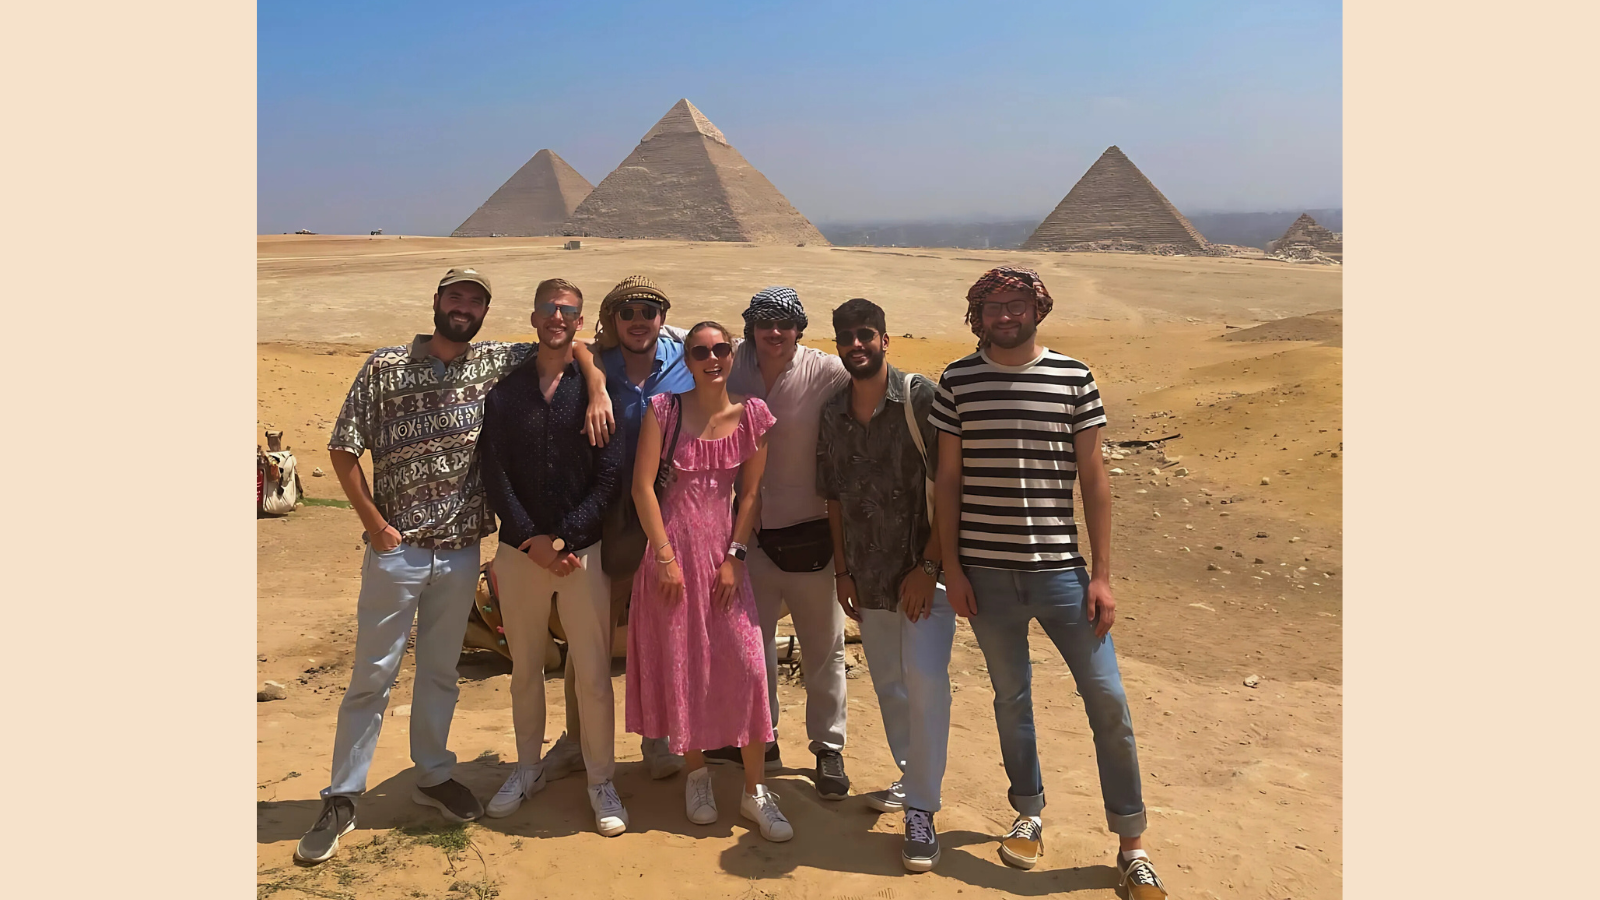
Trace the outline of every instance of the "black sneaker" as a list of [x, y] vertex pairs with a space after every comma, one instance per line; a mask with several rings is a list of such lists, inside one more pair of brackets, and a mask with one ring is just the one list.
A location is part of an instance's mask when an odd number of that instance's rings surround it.
[[325, 799], [319, 816], [312, 828], [300, 840], [294, 853], [294, 859], [309, 863], [316, 863], [324, 861], [333, 856], [337, 850], [340, 838], [356, 827], [355, 804], [351, 798], [337, 795]]
[[[708, 764], [726, 764], [743, 765], [742, 753], [739, 747], [730, 746], [711, 750], [704, 751], [704, 756]], [[778, 771], [783, 767], [778, 743], [774, 743], [766, 748], [764, 759], [764, 773], [772, 773]]]
[[473, 821], [483, 816], [484, 812], [482, 805], [469, 789], [456, 780], [452, 779], [437, 785], [425, 787], [419, 785], [415, 787], [412, 799], [418, 804], [435, 808], [449, 821], [459, 823]]
[[926, 872], [932, 870], [937, 864], [940, 854], [936, 831], [933, 824], [933, 814], [923, 810], [907, 807], [905, 811], [905, 839], [902, 852], [903, 867], [912, 872]]
[[842, 754], [836, 750], [826, 749], [816, 753], [817, 763], [814, 775], [814, 784], [820, 796], [829, 800], [841, 800], [849, 795], [849, 780], [845, 772]]

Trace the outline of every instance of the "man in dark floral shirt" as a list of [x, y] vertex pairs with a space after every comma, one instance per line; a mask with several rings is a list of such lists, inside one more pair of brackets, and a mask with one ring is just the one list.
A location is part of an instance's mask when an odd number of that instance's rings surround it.
[[946, 763], [951, 699], [948, 671], [956, 619], [939, 583], [940, 547], [932, 521], [929, 480], [937, 465], [935, 432], [929, 420], [936, 387], [925, 376], [907, 376], [884, 361], [889, 342], [883, 310], [865, 299], [851, 299], [833, 312], [838, 352], [853, 381], [822, 407], [817, 448], [817, 486], [826, 501], [833, 538], [837, 596], [846, 614], [860, 623], [863, 647], [883, 718], [888, 744], [903, 777], [887, 789], [867, 794], [867, 803], [882, 812], [905, 811], [904, 867], [924, 872], [936, 866], [940, 854], [932, 816], [940, 807], [940, 788]]

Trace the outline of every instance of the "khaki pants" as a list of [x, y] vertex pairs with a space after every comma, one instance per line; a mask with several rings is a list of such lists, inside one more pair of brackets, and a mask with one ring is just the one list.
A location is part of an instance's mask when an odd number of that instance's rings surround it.
[[781, 571], [758, 546], [748, 550], [747, 567], [758, 611], [766, 653], [769, 702], [775, 731], [778, 725], [780, 708], [777, 699], [777, 662], [774, 640], [781, 608], [787, 606], [800, 644], [806, 694], [806, 728], [812, 753], [825, 749], [842, 750], [845, 742], [847, 693], [844, 651], [844, 613], [837, 601], [831, 567], [807, 574]]
[[[609, 580], [610, 608], [605, 639], [607, 648], [611, 648], [615, 641], [615, 633], [624, 612], [627, 608], [631, 598], [632, 578]], [[573, 657], [570, 651], [566, 659], [564, 675], [566, 706], [566, 732], [573, 740], [582, 734], [579, 714], [580, 708], [576, 692], [576, 682]]]
[[511, 693], [519, 765], [531, 765], [541, 758], [545, 724], [544, 660], [550, 640], [550, 608], [556, 604], [568, 643], [569, 662], [575, 671], [576, 701], [568, 706], [581, 708], [582, 718], [592, 724], [589, 734], [582, 734], [581, 743], [589, 784], [599, 784], [611, 779], [614, 771], [614, 698], [610, 679], [609, 602], [608, 581], [601, 568], [599, 543], [577, 553], [583, 567], [560, 579], [534, 563], [521, 551], [502, 543], [494, 561], [506, 638], [513, 662]]

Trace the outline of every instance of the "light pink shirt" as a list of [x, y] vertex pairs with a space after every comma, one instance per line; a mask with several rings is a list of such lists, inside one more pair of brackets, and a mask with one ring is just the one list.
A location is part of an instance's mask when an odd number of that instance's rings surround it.
[[850, 383], [850, 377], [838, 356], [800, 345], [788, 368], [777, 377], [770, 394], [766, 389], [753, 343], [741, 340], [736, 348], [727, 390], [732, 394], [763, 399], [776, 420], [767, 437], [768, 452], [761, 490], [761, 528], [780, 528], [827, 516], [826, 501], [816, 492], [816, 453], [821, 407], [835, 394]]

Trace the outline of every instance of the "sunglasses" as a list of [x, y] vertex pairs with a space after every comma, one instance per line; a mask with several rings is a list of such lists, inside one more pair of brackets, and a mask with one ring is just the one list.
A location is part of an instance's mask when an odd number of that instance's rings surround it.
[[535, 312], [545, 316], [553, 316], [559, 312], [567, 320], [577, 319], [581, 314], [581, 307], [576, 305], [558, 304], [552, 301], [541, 301], [535, 305]]
[[704, 361], [714, 355], [719, 359], [724, 359], [730, 356], [733, 351], [732, 345], [727, 342], [720, 342], [712, 346], [698, 345], [690, 348], [690, 355], [694, 361]]
[[859, 327], [853, 330], [846, 330], [838, 331], [836, 338], [836, 345], [845, 346], [858, 342], [863, 345], [869, 344], [877, 338], [879, 333], [876, 329], [865, 327]]
[[1005, 302], [984, 302], [981, 307], [983, 316], [997, 316], [1003, 313], [1013, 316], [1021, 316], [1031, 307], [1033, 300], [1016, 299]]
[[796, 330], [798, 326], [796, 321], [791, 319], [785, 319], [781, 320], [767, 320], [757, 321], [753, 323], [754, 330], [765, 330], [770, 328], [774, 328], [780, 331]]
[[636, 315], [640, 317], [645, 321], [655, 321], [660, 311], [656, 306], [626, 306], [619, 309], [617, 313], [619, 319], [625, 322], [632, 321]]

